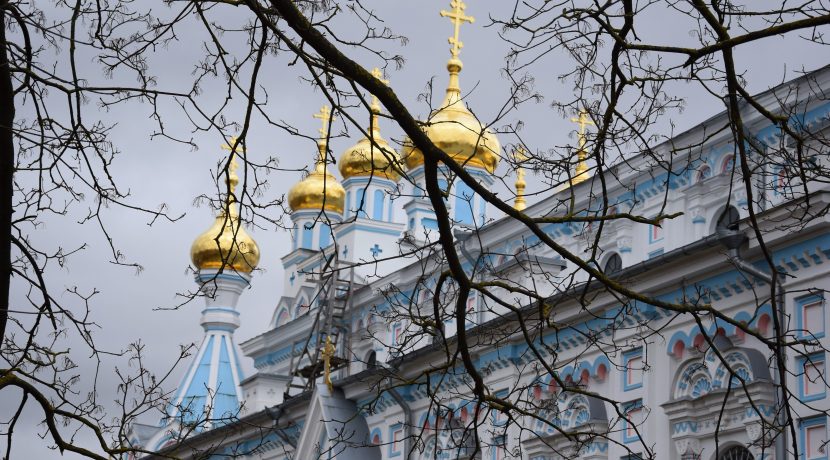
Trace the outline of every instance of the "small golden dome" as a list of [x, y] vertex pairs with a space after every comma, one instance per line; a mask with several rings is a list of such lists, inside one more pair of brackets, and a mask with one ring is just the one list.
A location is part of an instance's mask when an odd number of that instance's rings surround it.
[[[229, 194], [224, 204], [224, 208], [210, 228], [195, 239], [191, 247], [191, 261], [197, 269], [210, 269], [231, 268], [239, 272], [250, 273], [257, 267], [260, 259], [260, 251], [256, 242], [245, 230], [240, 221], [237, 201], [234, 192], [239, 179], [235, 172], [237, 165], [234, 152], [226, 182], [229, 186]], [[236, 140], [232, 140], [231, 145], [236, 144]]]
[[297, 211], [307, 209], [318, 211], [324, 209], [331, 212], [342, 214], [345, 206], [345, 191], [342, 185], [331, 173], [324, 160], [326, 156], [326, 144], [323, 140], [317, 143], [320, 153], [314, 171], [291, 188], [288, 195], [289, 205], [292, 211]]
[[397, 181], [400, 177], [400, 162], [398, 154], [379, 133], [374, 129], [373, 137], [377, 146], [373, 145], [369, 138], [365, 137], [344, 152], [339, 161], [339, 169], [344, 179], [352, 177], [371, 176]]
[[[196, 269], [219, 269], [223, 267], [229, 267], [239, 272], [249, 273], [257, 267], [260, 259], [260, 251], [258, 245], [240, 224], [238, 214], [233, 208], [229, 216], [224, 212], [220, 213], [211, 227], [195, 239], [191, 247], [191, 259]], [[236, 206], [235, 202], [230, 206]]]
[[[371, 139], [375, 139], [373, 144], [369, 137], [364, 137], [356, 144], [345, 151], [339, 161], [339, 169], [344, 179], [352, 177], [369, 176], [379, 177], [395, 181], [400, 179], [402, 163], [396, 150], [390, 146], [386, 140], [380, 135], [378, 115], [380, 111], [380, 106], [377, 97], [373, 97], [371, 108], [371, 124], [370, 131]], [[389, 83], [385, 80], [380, 80], [380, 69], [374, 68], [372, 74], [383, 83]]]
[[[461, 61], [455, 58], [450, 60], [447, 67], [450, 73], [450, 83], [447, 89], [445, 98], [440, 108], [431, 114], [423, 129], [432, 142], [461, 165], [483, 168], [490, 173], [494, 173], [500, 159], [500, 145], [496, 136], [479, 121], [467, 108], [463, 102], [458, 84], [458, 74], [461, 69]], [[424, 161], [423, 154], [407, 137], [405, 141], [403, 155], [406, 165], [410, 169], [423, 165]]]

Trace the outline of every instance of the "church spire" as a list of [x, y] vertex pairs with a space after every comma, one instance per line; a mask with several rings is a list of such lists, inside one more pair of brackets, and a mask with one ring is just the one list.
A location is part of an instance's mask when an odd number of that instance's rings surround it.
[[514, 209], [522, 211], [526, 208], [525, 187], [526, 189], [525, 172], [523, 164], [521, 163], [528, 159], [523, 147], [519, 146], [514, 153], [514, 159], [516, 163], [516, 183], [515, 181], [516, 196], [514, 202]]
[[571, 180], [571, 185], [575, 185], [584, 181], [590, 177], [587, 164], [587, 153], [585, 149], [587, 142], [586, 127], [595, 125], [589, 115], [587, 110], [583, 109], [579, 111], [579, 116], [570, 120], [578, 125], [578, 132], [577, 130], [578, 141], [577, 162], [573, 176]]
[[256, 242], [249, 236], [240, 223], [237, 192], [238, 178], [236, 156], [244, 152], [238, 139], [233, 137], [222, 148], [230, 152], [231, 157], [226, 174], [227, 195], [213, 226], [195, 240], [191, 249], [192, 262], [197, 269], [195, 278], [205, 303], [200, 322], [204, 330], [204, 337], [167, 411], [166, 426], [173, 427], [177, 424], [195, 424], [198, 430], [207, 429], [230, 422], [238, 417], [242, 401], [242, 393], [239, 385], [243, 377], [233, 333], [240, 325], [239, 314], [236, 308], [241, 293], [249, 285], [251, 278], [250, 274], [258, 265], [260, 254]]
[[460, 101], [461, 96], [459, 82], [459, 74], [463, 67], [462, 61], [459, 59], [460, 52], [463, 47], [463, 43], [460, 39], [460, 27], [464, 22], [473, 23], [475, 18], [464, 14], [467, 5], [460, 0], [451, 0], [450, 5], [452, 9], [449, 11], [443, 10], [439, 12], [442, 17], [448, 17], [453, 25], [453, 36], [448, 38], [448, 42], [451, 46], [450, 49], [451, 57], [447, 64], [447, 68], [449, 73], [449, 83], [446, 91], [447, 95], [445, 102], [445, 107]]

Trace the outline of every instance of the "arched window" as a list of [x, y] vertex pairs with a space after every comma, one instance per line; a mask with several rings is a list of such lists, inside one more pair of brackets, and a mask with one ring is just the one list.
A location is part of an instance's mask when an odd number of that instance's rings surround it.
[[295, 307], [294, 316], [294, 318], [298, 318], [304, 314], [308, 311], [308, 306], [306, 301], [305, 298], [301, 298], [297, 303]]
[[368, 217], [367, 212], [366, 214], [367, 204], [365, 198], [366, 188], [362, 189], [359, 189], [356, 194], [356, 207], [355, 205], [356, 212], [357, 217]]
[[721, 214], [718, 219], [716, 226], [716, 230], [720, 231], [725, 230], [731, 230], [733, 231], [738, 229], [738, 222], [740, 219], [739, 211], [733, 206], [728, 206]]
[[622, 268], [622, 260], [620, 255], [616, 253], [612, 253], [607, 259], [603, 270], [606, 275], [614, 275], [620, 272]]
[[455, 206], [456, 213], [455, 218], [460, 224], [473, 225], [473, 217], [474, 195], [471, 187], [462, 181], [458, 181], [455, 192], [456, 195]]
[[325, 248], [329, 246], [331, 241], [331, 227], [327, 224], [322, 224], [320, 227], [320, 234], [319, 245], [321, 249]]
[[372, 369], [376, 368], [377, 364], [377, 360], [376, 351], [372, 350], [367, 355], [365, 361], [367, 370], [368, 369]]
[[723, 160], [721, 164], [721, 168], [720, 173], [723, 174], [731, 173], [734, 168], [735, 164], [735, 156], [729, 153]]
[[280, 310], [278, 314], [275, 322], [275, 326], [278, 327], [283, 325], [287, 323], [290, 319], [290, 314], [288, 310], [289, 309], [284, 308]]
[[375, 190], [374, 194], [373, 205], [373, 219], [375, 220], [382, 221], [385, 202], [385, 195], [383, 190]]
[[695, 175], [695, 183], [698, 183], [704, 180], [709, 178], [712, 174], [711, 169], [708, 165], [704, 164], [698, 169]]
[[785, 195], [789, 190], [789, 170], [785, 167], [780, 167], [775, 170], [773, 181], [774, 179], [773, 188], [775, 196]]
[[729, 448], [718, 457], [718, 460], [754, 460], [753, 456], [747, 448], [742, 446], [734, 446]]
[[313, 239], [313, 227], [308, 223], [303, 225], [302, 240], [302, 248], [308, 249], [312, 249]]

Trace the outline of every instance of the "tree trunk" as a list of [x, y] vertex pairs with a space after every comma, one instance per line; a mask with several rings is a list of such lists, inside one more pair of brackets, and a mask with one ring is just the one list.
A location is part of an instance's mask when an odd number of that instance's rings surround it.
[[14, 152], [13, 123], [15, 113], [13, 89], [9, 62], [7, 53], [6, 30], [5, 22], [7, 13], [4, 8], [0, 8], [0, 236], [0, 291], [0, 347], [5, 337], [5, 333], [8, 317], [11, 270], [11, 237], [13, 186], [13, 180], [15, 156]]

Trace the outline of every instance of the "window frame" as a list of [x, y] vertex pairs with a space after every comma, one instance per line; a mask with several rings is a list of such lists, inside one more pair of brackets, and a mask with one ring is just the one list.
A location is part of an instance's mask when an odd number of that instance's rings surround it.
[[[806, 366], [809, 364], [814, 366], [820, 362], [823, 368], [820, 374], [823, 375], [827, 369], [827, 364], [824, 352], [818, 352], [804, 356], [800, 356], [797, 361], [799, 372], [797, 376], [798, 390], [799, 398], [801, 402], [808, 402], [823, 399], [826, 397], [827, 388], [823, 381], [817, 382], [811, 382], [807, 377], [807, 371]], [[818, 384], [822, 386], [820, 393], [808, 394], [805, 391], [805, 384]]]
[[[649, 244], [653, 244], [658, 243], [663, 241], [665, 237], [664, 233], [666, 229], [661, 225], [649, 225]], [[664, 219], [661, 219], [658, 224], [664, 223]]]
[[[624, 371], [622, 374], [623, 378], [622, 382], [623, 391], [631, 391], [637, 389], [642, 388], [644, 383], [644, 375], [643, 368], [637, 369], [629, 369], [629, 362], [635, 358], [639, 358], [644, 368], [645, 360], [644, 352], [642, 346], [623, 352], [622, 359], [623, 357], [623, 367]], [[639, 382], [629, 384], [629, 371], [640, 371], [640, 377]]]
[[[623, 405], [623, 412], [626, 418], [622, 418], [622, 440], [624, 444], [627, 444], [640, 441], [642, 439], [636, 434], [636, 430], [633, 436], [629, 436], [629, 419], [632, 419], [631, 412], [637, 412], [644, 413], [644, 406], [641, 398], [628, 402]], [[640, 425], [642, 428], [642, 423], [646, 419], [643, 417]]]
[[396, 439], [396, 434], [400, 433], [401, 436], [403, 436], [403, 423], [397, 423], [390, 426], [389, 431], [390, 435], [389, 448], [389, 457], [396, 457], [402, 455], [403, 447], [403, 437]]
[[[508, 418], [500, 411], [495, 409], [491, 409], [491, 422], [494, 427], [501, 427], [507, 424]], [[503, 399], [507, 397], [509, 393], [508, 389], [503, 389], [495, 392], [495, 396], [498, 398]], [[504, 418], [502, 421], [502, 417]]]
[[[800, 460], [828, 460], [828, 442], [826, 416], [818, 416], [800, 420], [799, 425], [799, 439], [801, 446]], [[823, 425], [825, 431], [824, 448], [825, 451], [822, 456], [808, 457], [808, 450], [807, 437], [809, 429]]]
[[[826, 333], [826, 314], [824, 296], [817, 294], [802, 297], [795, 299], [796, 309], [796, 317], [797, 337], [803, 339], [819, 339], [825, 337]], [[821, 308], [822, 316], [822, 330], [818, 333], [814, 333], [809, 330], [804, 323], [805, 319], [805, 309], [818, 304]]]

